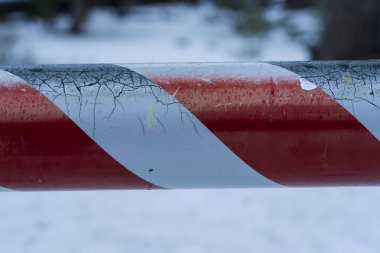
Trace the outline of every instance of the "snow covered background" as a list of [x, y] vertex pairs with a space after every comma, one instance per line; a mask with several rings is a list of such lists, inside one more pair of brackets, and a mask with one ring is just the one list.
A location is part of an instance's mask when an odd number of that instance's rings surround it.
[[[279, 189], [192, 190], [60, 192], [28, 193], [6, 192], [0, 194], [0, 252], [164, 252], [236, 253], [243, 252], [378, 252], [380, 245], [380, 217], [380, 188], [368, 187], [362, 188]], [[182, 5], [170, 6], [151, 6], [135, 8], [132, 14], [119, 18], [104, 10], [96, 10], [88, 21], [85, 35], [73, 36], [65, 34], [65, 16], [59, 19], [57, 25], [60, 29], [51, 31], [38, 21], [25, 22], [16, 20], [0, 25], [0, 32], [12, 35], [15, 39], [15, 46], [9, 49], [14, 62], [29, 61], [33, 63], [68, 63], [194, 61], [267, 60], [307, 60], [310, 55], [304, 46], [290, 37], [280, 27], [265, 35], [250, 37], [240, 35], [235, 32], [228, 13], [218, 10], [207, 4], [196, 7]], [[294, 16], [299, 24], [315, 25], [306, 15], [300, 13]], [[268, 16], [275, 21], [281, 14], [273, 10]]]

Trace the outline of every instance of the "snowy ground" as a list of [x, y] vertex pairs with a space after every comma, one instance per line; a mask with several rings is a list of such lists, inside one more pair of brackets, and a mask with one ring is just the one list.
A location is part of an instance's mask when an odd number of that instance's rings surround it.
[[[380, 245], [379, 236], [380, 188], [361, 188], [297, 189], [194, 190], [168, 191], [119, 191], [20, 193], [9, 192], [0, 194], [0, 252], [161, 252], [165, 253], [178, 252], [325, 252], [377, 252]], [[60, 32], [49, 33], [39, 22], [26, 23], [17, 21], [7, 24], [9, 31], [18, 36], [17, 44], [13, 51], [15, 59], [28, 59], [36, 63], [123, 62], [192, 61], [259, 60], [303, 60], [309, 58], [306, 49], [291, 40], [280, 28], [261, 38], [246, 38], [235, 33], [226, 13], [216, 10], [212, 6], [190, 7], [181, 5], [169, 7], [149, 7], [139, 8], [130, 16], [117, 18], [104, 11], [97, 11], [91, 17], [88, 24], [88, 31], [83, 37], [69, 36]], [[64, 29], [64, 17], [56, 24]], [[5, 25], [0, 23], [0, 30], [5, 31]]]

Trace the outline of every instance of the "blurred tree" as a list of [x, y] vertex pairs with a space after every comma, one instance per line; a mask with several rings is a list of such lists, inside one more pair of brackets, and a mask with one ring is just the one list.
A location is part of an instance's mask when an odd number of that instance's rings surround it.
[[220, 7], [232, 10], [238, 13], [236, 21], [236, 27], [240, 32], [247, 33], [259, 33], [264, 32], [268, 30], [270, 25], [265, 18], [264, 13], [266, 7], [270, 6], [270, 0], [242, 0], [238, 1], [234, 0], [212, 0], [216, 5]]
[[75, 34], [82, 33], [84, 24], [88, 15], [94, 7], [105, 7], [110, 8], [118, 14], [122, 15], [126, 14], [130, 7], [135, 5], [167, 3], [184, 2], [195, 4], [202, 0], [121, 0], [14, 0], [2, 1], [0, 0], [0, 19], [6, 20], [13, 12], [17, 12], [25, 14], [28, 17], [39, 17], [45, 20], [47, 25], [52, 28], [54, 19], [61, 14], [68, 14], [71, 20], [68, 31]]
[[76, 34], [83, 32], [83, 25], [85, 21], [87, 14], [90, 10], [91, 7], [90, 2], [92, 0], [31, 0], [31, 15], [34, 16], [41, 17], [46, 20], [48, 25], [52, 25], [52, 20], [58, 15], [62, 13], [68, 13], [70, 17], [71, 23], [70, 22], [69, 32]]
[[214, 4], [215, 4], [218, 6], [235, 10], [242, 10], [246, 8], [257, 7], [266, 7], [271, 5], [272, 3], [273, 5], [273, 1], [269, 0], [238, 0], [240, 1], [232, 0], [213, 0]]
[[69, 11], [71, 19], [70, 32], [74, 34], [78, 34], [82, 32], [83, 30], [83, 25], [90, 7], [89, 1], [85, 0], [70, 0], [69, 3]]
[[60, 0], [32, 0], [31, 3], [31, 15], [41, 17], [50, 21], [59, 13], [60, 5], [62, 1]]
[[315, 0], [285, 0], [284, 4], [286, 9], [299, 9], [311, 7], [314, 5]]
[[11, 33], [7, 31], [2, 31], [0, 34], [0, 64], [6, 64], [12, 62], [13, 56], [13, 46], [15, 45], [16, 37]]
[[380, 58], [380, 1], [376, 0], [364, 0], [360, 1], [354, 0], [339, 0], [329, 1], [325, 0], [323, 7], [324, 23], [324, 30], [319, 43], [316, 47], [312, 49], [313, 58], [318, 60], [337, 59], [355, 59]]

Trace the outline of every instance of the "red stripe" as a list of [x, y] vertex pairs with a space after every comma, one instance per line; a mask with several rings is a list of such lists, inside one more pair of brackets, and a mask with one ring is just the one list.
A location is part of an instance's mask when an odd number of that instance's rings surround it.
[[176, 93], [175, 97], [236, 154], [258, 172], [270, 179], [281, 184], [291, 186], [365, 185], [380, 183], [380, 143], [371, 133], [346, 110], [320, 89], [306, 90], [302, 89], [298, 79], [276, 81], [270, 80], [248, 80], [232, 78], [216, 78], [206, 81], [196, 77], [157, 76], [148, 73], [148, 78], [159, 85], [172, 94]]
[[17, 84], [19, 85], [0, 86], [0, 186], [18, 190], [75, 189], [106, 189], [139, 188], [157, 188], [148, 182], [138, 177], [126, 169], [109, 155], [88, 136], [68, 117], [48, 99], [28, 84]]

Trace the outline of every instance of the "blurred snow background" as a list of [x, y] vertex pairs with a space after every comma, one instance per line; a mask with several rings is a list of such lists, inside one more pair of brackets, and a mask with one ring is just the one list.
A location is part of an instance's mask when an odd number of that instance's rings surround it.
[[[5, 192], [0, 194], [0, 252], [141, 252], [197, 252], [201, 253], [224, 252], [377, 252], [380, 245], [379, 188], [362, 188], [276, 189], [190, 190], [62, 192], [27, 193]], [[119, 17], [103, 9], [97, 9], [90, 14], [86, 23], [86, 32], [79, 36], [65, 33], [67, 17], [63, 15], [56, 19], [56, 29], [52, 30], [39, 20], [26, 21], [15, 18], [0, 23], [0, 32], [3, 36], [2, 46], [7, 48], [2, 52], [8, 63], [67, 63], [197, 61], [278, 60], [307, 60], [311, 58], [307, 46], [295, 39], [280, 26], [264, 34], [253, 36], [237, 33], [227, 11], [219, 9], [207, 2], [196, 6], [184, 4], [136, 7], [129, 15]], [[292, 13], [294, 22], [310, 30], [317, 29], [316, 21], [304, 12]], [[271, 22], [281, 22], [283, 13], [273, 7], [265, 14]]]
[[[2, 32], [10, 38], [8, 52], [14, 55], [8, 57], [7, 62], [22, 63], [28, 62], [39, 63], [81, 63], [106, 62], [114, 63], [137, 62], [205, 61], [256, 60], [303, 60], [309, 58], [308, 48], [304, 45], [293, 40], [283, 27], [255, 36], [242, 35], [237, 33], [234, 24], [234, 14], [226, 10], [219, 9], [207, 2], [199, 5], [170, 4], [136, 7], [126, 16], [117, 16], [111, 9], [96, 9], [90, 13], [84, 26], [85, 33], [79, 35], [66, 33], [69, 23], [68, 16], [60, 16], [51, 24], [47, 24], [42, 20], [30, 20], [26, 23], [24, 19], [11, 19], [2, 26]], [[281, 19], [283, 12], [272, 7], [266, 14], [273, 23]], [[316, 22], [309, 15], [293, 15], [302, 19], [302, 24], [307, 21], [309, 30], [316, 26]]]

